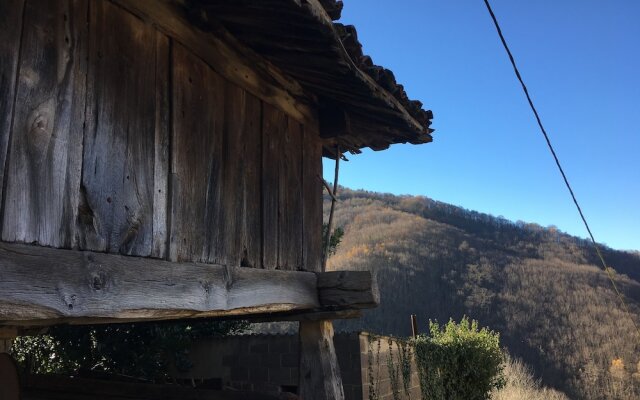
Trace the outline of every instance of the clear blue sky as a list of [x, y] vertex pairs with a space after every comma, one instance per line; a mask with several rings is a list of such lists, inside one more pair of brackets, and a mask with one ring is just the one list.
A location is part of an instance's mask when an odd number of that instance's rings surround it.
[[[419, 146], [396, 145], [385, 151], [353, 155], [341, 167], [340, 183], [348, 187], [400, 194], [425, 195], [434, 199], [510, 219], [556, 226], [566, 232], [585, 238], [586, 233], [548, 151], [502, 47], [482, 0], [346, 0], [341, 22], [355, 25], [365, 53], [373, 57], [374, 62], [392, 70], [411, 98], [420, 100], [434, 112], [434, 143]], [[617, 249], [640, 249], [640, 1], [548, 0], [532, 1], [492, 0], [492, 6], [547, 130], [572, 184], [597, 240]], [[332, 180], [333, 164], [325, 161], [325, 176]]]

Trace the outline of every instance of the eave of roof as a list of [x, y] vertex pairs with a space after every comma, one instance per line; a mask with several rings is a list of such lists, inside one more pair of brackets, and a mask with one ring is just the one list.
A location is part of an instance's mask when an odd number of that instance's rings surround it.
[[340, 17], [343, 2], [332, 0], [190, 0], [187, 5], [205, 24], [209, 21], [221, 22], [236, 38], [260, 54], [287, 74], [299, 81], [303, 87], [318, 97], [321, 105], [326, 104], [343, 109], [348, 121], [348, 131], [326, 140], [330, 145], [339, 144], [343, 150], [356, 152], [365, 147], [382, 150], [395, 143], [409, 143], [418, 144], [432, 141], [431, 111], [423, 109], [420, 101], [409, 99], [402, 85], [397, 83], [392, 72], [384, 68], [373, 64], [371, 57], [364, 55], [354, 27], [332, 22]]

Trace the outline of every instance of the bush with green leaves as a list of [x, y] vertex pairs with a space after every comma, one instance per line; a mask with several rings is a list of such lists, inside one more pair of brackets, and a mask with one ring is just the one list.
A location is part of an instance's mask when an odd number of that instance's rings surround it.
[[[333, 231], [329, 240], [328, 252], [328, 256], [335, 254], [340, 243], [344, 235], [344, 230], [340, 227], [336, 227]], [[328, 224], [324, 223], [322, 227], [322, 232], [323, 248], [327, 247], [326, 246]]]
[[71, 375], [89, 371], [127, 376], [149, 380], [160, 381], [168, 379], [170, 365], [179, 370], [189, 369], [188, 350], [192, 342], [198, 338], [219, 336], [240, 333], [249, 327], [245, 321], [215, 321], [203, 319], [168, 322], [114, 324], [86, 326], [77, 326], [61, 325], [52, 327], [43, 335], [18, 337], [14, 342], [11, 351], [14, 357], [26, 372], [42, 374], [51, 373]]
[[499, 339], [499, 334], [486, 328], [479, 329], [478, 322], [464, 317], [458, 324], [452, 320], [442, 327], [436, 322], [429, 321], [429, 335], [419, 335], [415, 340], [415, 352], [423, 400], [485, 400], [490, 398], [490, 391], [504, 386], [503, 370], [504, 366], [504, 358], [500, 348]]

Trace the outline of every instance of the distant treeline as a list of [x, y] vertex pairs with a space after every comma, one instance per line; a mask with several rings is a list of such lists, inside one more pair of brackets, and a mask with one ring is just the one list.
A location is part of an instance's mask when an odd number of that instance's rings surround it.
[[[378, 309], [366, 312], [361, 320], [337, 322], [337, 329], [364, 329], [378, 333], [406, 336], [410, 333], [409, 314], [417, 314], [424, 330], [429, 318], [442, 321], [467, 315], [500, 332], [510, 353], [525, 360], [545, 384], [562, 390], [572, 398], [599, 399], [640, 399], [640, 338], [620, 304], [590, 242], [564, 233], [556, 228], [506, 219], [468, 210], [423, 197], [382, 194], [342, 188], [335, 218], [336, 226], [343, 228], [345, 233], [336, 253], [330, 258], [328, 267], [332, 269], [367, 269], [375, 272], [381, 292], [382, 304]], [[640, 253], [620, 251], [602, 246], [607, 263], [614, 268], [616, 282], [626, 297], [633, 316], [640, 323]]]

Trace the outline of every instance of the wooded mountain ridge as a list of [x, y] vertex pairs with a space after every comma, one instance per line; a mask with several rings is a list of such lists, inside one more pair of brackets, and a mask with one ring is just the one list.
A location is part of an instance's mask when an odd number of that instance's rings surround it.
[[[336, 330], [362, 330], [405, 337], [410, 334], [410, 314], [418, 314], [420, 328], [424, 333], [429, 319], [445, 322], [450, 318], [458, 319], [466, 315], [501, 333], [502, 343], [513, 356], [523, 359], [546, 384], [567, 393], [571, 398], [598, 399], [634, 399], [640, 397], [640, 337], [616, 295], [589, 241], [566, 234], [554, 227], [543, 227], [534, 223], [514, 222], [419, 196], [399, 196], [340, 188], [334, 226], [344, 229], [345, 234], [336, 252], [328, 261], [328, 269], [371, 270], [377, 279], [381, 294], [380, 308], [366, 311], [362, 319], [336, 322]], [[640, 252], [617, 251], [603, 245], [604, 260], [614, 269], [615, 282], [624, 295], [633, 318], [640, 323]], [[325, 216], [328, 212], [329, 199], [325, 198]]]

